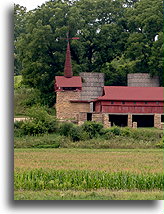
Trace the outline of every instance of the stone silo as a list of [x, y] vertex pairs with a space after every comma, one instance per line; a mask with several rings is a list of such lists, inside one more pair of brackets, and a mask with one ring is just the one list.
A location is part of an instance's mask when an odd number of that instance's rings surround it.
[[151, 77], [150, 74], [146, 73], [131, 73], [129, 74], [128, 75], [128, 86], [133, 87], [159, 87], [159, 80], [158, 76], [155, 76]]
[[93, 73], [83, 72], [79, 74], [82, 78], [82, 87], [81, 96], [81, 100], [91, 100], [96, 98], [100, 96], [102, 96], [104, 84], [104, 74], [102, 73]]

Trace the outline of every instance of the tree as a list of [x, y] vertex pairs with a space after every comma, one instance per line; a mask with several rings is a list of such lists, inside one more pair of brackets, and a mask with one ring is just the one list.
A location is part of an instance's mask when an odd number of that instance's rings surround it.
[[[162, 44], [161, 40], [162, 36], [163, 23], [162, 0], [143, 0], [136, 3], [133, 8], [128, 8], [126, 18], [127, 16], [128, 28], [130, 34], [126, 44], [126, 48], [124, 54], [126, 59], [130, 60], [131, 64], [134, 67], [129, 67], [129, 71], [136, 72], [148, 72], [152, 75], [159, 75], [161, 80], [163, 70], [161, 62], [162, 60]], [[156, 35], [159, 35], [159, 41], [155, 41]]]
[[157, 40], [153, 42], [153, 44], [151, 48], [151, 53], [149, 57], [148, 63], [151, 73], [151, 75], [158, 75], [159, 77], [161, 87], [162, 86], [164, 86], [163, 78], [164, 80], [163, 71], [163, 64], [164, 60], [163, 51], [163, 32], [160, 32], [157, 37]]
[[14, 74], [16, 75], [20, 74], [21, 70], [22, 69], [21, 64], [18, 58], [17, 51], [15, 46], [18, 39], [21, 34], [25, 32], [25, 28], [26, 12], [26, 8], [22, 6], [21, 6], [18, 4], [14, 4]]
[[104, 63], [114, 59], [115, 56], [120, 55], [124, 48], [127, 33], [122, 30], [123, 28], [121, 24], [117, 25], [117, 24], [124, 9], [120, 0], [112, 1], [102, 0], [90, 1], [86, 0], [76, 1], [72, 3], [68, 1], [57, 0], [48, 2], [40, 7], [28, 13], [28, 18], [26, 21], [26, 29], [25, 33], [22, 33], [16, 44], [19, 55], [19, 59], [22, 63], [22, 74], [24, 83], [41, 91], [44, 104], [54, 105], [54, 79], [55, 75], [62, 75], [63, 73], [65, 56], [66, 43], [67, 42], [60, 38], [66, 37], [65, 35], [69, 30], [70, 36], [80, 36], [80, 41], [71, 41], [71, 53], [72, 57], [74, 74], [77, 75], [82, 71], [98, 71], [99, 73], [101, 67]]
[[[148, 72], [153, 75], [158, 73], [162, 77], [162, 49], [161, 45], [162, 31], [162, 7], [161, 0], [144, 0], [140, 1], [132, 0], [81, 0], [77, 1], [61, 0], [52, 0], [33, 10], [28, 12], [26, 16], [25, 31], [21, 33], [16, 42], [17, 56], [22, 67], [23, 82], [31, 87], [36, 88], [41, 92], [43, 103], [51, 106], [55, 103], [54, 82], [55, 75], [63, 75], [65, 56], [65, 52], [67, 43], [64, 39], [69, 30], [69, 37], [76, 36], [80, 37], [80, 40], [71, 40], [71, 52], [74, 76], [82, 72], [104, 72], [106, 76], [106, 85], [126, 85], [126, 73], [135, 72]], [[157, 34], [158, 36], [158, 41], [154, 41]]]

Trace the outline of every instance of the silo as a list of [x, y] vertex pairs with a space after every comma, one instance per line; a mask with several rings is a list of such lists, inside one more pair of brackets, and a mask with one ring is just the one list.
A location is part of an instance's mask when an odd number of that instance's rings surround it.
[[104, 74], [102, 73], [93, 73], [87, 72], [83, 72], [79, 74], [82, 78], [82, 85], [81, 100], [91, 100], [96, 98], [100, 96], [102, 96], [104, 84]]
[[159, 87], [159, 80], [158, 76], [155, 76], [151, 77], [151, 75], [147, 73], [131, 73], [129, 74], [128, 75], [128, 86], [133, 87]]

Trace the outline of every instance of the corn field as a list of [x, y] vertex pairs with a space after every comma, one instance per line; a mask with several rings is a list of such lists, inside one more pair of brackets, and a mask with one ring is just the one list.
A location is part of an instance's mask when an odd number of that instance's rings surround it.
[[164, 179], [164, 175], [159, 173], [149, 174], [150, 173], [144, 174], [137, 174], [125, 172], [118, 172], [112, 173], [103, 171], [71, 170], [57, 170], [51, 169], [47, 170], [43, 169], [38, 169], [28, 170], [22, 171], [16, 168], [14, 175], [14, 186], [15, 190], [48, 190], [52, 189], [61, 190], [69, 190], [67, 189], [80, 190], [100, 189], [102, 188], [114, 190], [155, 190], [153, 189], [163, 190]]

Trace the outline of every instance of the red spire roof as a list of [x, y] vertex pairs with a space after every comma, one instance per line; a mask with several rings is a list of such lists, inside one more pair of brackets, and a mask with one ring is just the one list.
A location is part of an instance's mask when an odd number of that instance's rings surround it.
[[64, 77], [69, 78], [71, 78], [73, 76], [72, 67], [71, 60], [70, 47], [69, 40], [67, 44], [66, 57], [64, 71]]

